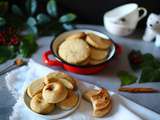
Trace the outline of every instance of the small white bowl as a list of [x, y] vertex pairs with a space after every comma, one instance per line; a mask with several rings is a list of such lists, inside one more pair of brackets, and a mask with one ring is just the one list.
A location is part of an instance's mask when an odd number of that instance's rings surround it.
[[131, 34], [131, 32], [132, 34], [135, 29], [136, 28], [130, 28], [129, 26], [125, 25], [121, 25], [108, 20], [104, 17], [104, 26], [106, 30], [110, 33], [114, 35], [122, 36], [126, 36]]
[[77, 105], [72, 108], [73, 109], [67, 110], [62, 110], [58, 108], [55, 108], [55, 111], [54, 111], [50, 113], [45, 115], [37, 113], [31, 110], [30, 105], [30, 101], [31, 99], [27, 94], [25, 90], [23, 97], [23, 102], [28, 111], [32, 114], [30, 115], [35, 115], [37, 118], [37, 119], [38, 120], [38, 118], [40, 118], [50, 119], [55, 120], [63, 118], [67, 116], [72, 113], [79, 107], [81, 99], [81, 95], [79, 90], [77, 90], [76, 93], [78, 97], [78, 101]]

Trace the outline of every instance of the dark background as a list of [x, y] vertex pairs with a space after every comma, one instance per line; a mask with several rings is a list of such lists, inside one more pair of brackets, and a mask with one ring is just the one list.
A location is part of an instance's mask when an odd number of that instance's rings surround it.
[[[160, 15], [160, 0], [57, 0], [58, 6], [58, 8], [60, 15], [63, 14], [70, 12], [72, 12], [76, 14], [78, 18], [77, 17], [76, 23], [89, 24], [98, 24], [102, 25], [103, 23], [103, 16], [105, 12], [118, 6], [128, 3], [136, 3], [141, 7], [145, 7], [148, 11], [148, 15], [152, 12], [159, 13]], [[19, 5], [20, 3], [22, 8], [25, 0], [8, 0], [11, 2], [17, 2]], [[45, 7], [45, 3], [49, 0], [37, 0], [42, 7]], [[145, 17], [140, 23], [139, 27], [144, 27], [147, 17]]]
[[[137, 3], [140, 7], [144, 7], [148, 10], [148, 14], [152, 12], [159, 13], [160, 15], [160, 0], [57, 0], [59, 6], [63, 12], [67, 12], [67, 11], [76, 13], [78, 17], [78, 22], [82, 23], [93, 24], [103, 24], [103, 16], [105, 12], [111, 9], [124, 4], [129, 3]], [[147, 17], [140, 22], [140, 24], [141, 28], [145, 24]]]

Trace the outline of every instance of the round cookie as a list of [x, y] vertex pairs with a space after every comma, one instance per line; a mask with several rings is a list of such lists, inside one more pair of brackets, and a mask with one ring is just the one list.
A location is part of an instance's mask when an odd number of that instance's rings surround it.
[[44, 77], [44, 83], [46, 84], [58, 81], [62, 83], [66, 88], [67, 86], [67, 88], [72, 90], [77, 88], [77, 84], [75, 79], [68, 75], [62, 72], [54, 72], [50, 73]]
[[104, 50], [109, 48], [112, 44], [112, 41], [111, 40], [107, 40], [100, 37], [94, 34], [90, 33], [88, 33], [86, 39], [86, 40], [90, 46], [91, 44], [91, 46], [96, 48], [99, 49], [104, 49]]
[[91, 50], [90, 58], [94, 60], [100, 60], [104, 59], [108, 56], [109, 50], [104, 50], [96, 49], [92, 47], [91, 48], [90, 46]]
[[56, 104], [57, 106], [64, 110], [68, 110], [72, 108], [77, 104], [78, 100], [78, 96], [76, 96], [76, 95], [73, 91], [69, 91], [68, 95], [67, 95], [66, 99]]
[[75, 33], [74, 33], [68, 36], [65, 40], [76, 39], [81, 39], [85, 38], [86, 34], [83, 32], [77, 32]]
[[90, 48], [89, 46], [84, 40], [80, 39], [68, 39], [70, 40], [65, 40], [64, 42], [60, 44], [58, 52], [59, 56], [65, 61], [72, 64], [76, 64], [80, 63], [84, 61], [89, 57], [90, 53]]
[[27, 91], [28, 96], [32, 98], [33, 96], [41, 91], [42, 91], [42, 90], [44, 86], [43, 79], [42, 78], [37, 80], [32, 81], [30, 85], [28, 86]]
[[30, 106], [33, 111], [37, 113], [43, 114], [47, 114], [53, 111], [55, 107], [55, 105], [53, 104], [47, 103], [43, 98], [41, 93], [36, 94], [33, 98], [32, 98], [30, 102]]
[[53, 82], [48, 84], [43, 88], [42, 95], [44, 99], [45, 100], [47, 101], [45, 102], [52, 103], [57, 103], [62, 101], [67, 97], [68, 91], [66, 87], [61, 83], [59, 82]]

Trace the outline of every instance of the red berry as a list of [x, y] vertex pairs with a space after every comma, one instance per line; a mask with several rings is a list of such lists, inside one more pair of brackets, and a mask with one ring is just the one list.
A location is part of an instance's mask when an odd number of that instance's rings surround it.
[[0, 36], [0, 45], [4, 45], [5, 44], [5, 40], [3, 36]]
[[13, 45], [17, 45], [19, 42], [16, 36], [13, 36], [10, 41], [11, 44]]

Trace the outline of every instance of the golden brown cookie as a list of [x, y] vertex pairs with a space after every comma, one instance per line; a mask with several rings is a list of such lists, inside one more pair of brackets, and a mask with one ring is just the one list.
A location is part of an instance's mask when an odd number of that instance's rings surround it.
[[105, 108], [109, 106], [111, 102], [111, 98], [107, 98], [109, 99], [104, 99], [93, 101], [91, 99], [94, 111], [97, 111]]
[[109, 94], [107, 89], [101, 88], [103, 89], [97, 90], [94, 89], [86, 91], [83, 95], [83, 97], [87, 100], [92, 103], [93, 109], [93, 116], [98, 117], [102, 117], [110, 112], [112, 107], [111, 98]]
[[55, 105], [53, 104], [48, 103], [43, 99], [42, 94], [43, 93], [39, 93], [37, 94], [32, 98], [30, 102], [30, 106], [33, 111], [37, 113], [43, 114], [47, 114], [53, 111], [55, 107]]
[[66, 99], [56, 104], [57, 106], [64, 110], [67, 110], [72, 108], [76, 105], [78, 101], [78, 97], [73, 91], [69, 91], [67, 96]]
[[111, 101], [108, 107], [107, 105], [107, 107], [100, 110], [93, 110], [92, 115], [95, 117], [103, 117], [108, 114], [109, 114], [112, 108], [112, 104]]
[[98, 90], [97, 94], [91, 96], [91, 101], [94, 101], [99, 100], [97, 101], [102, 100], [108, 100], [110, 97], [108, 90], [104, 88], [100, 88], [102, 89]]
[[28, 96], [32, 98], [34, 95], [42, 91], [43, 87], [44, 87], [43, 78], [40, 79], [32, 81], [30, 85], [28, 86], [27, 91]]
[[97, 48], [98, 49], [103, 49], [103, 50], [107, 49], [113, 44], [111, 40], [107, 40], [96, 35], [92, 33], [88, 33], [86, 39], [87, 42], [89, 42], [87, 43], [93, 47]]
[[80, 39], [68, 39], [70, 40], [65, 40], [64, 42], [60, 44], [58, 52], [59, 56], [65, 61], [72, 64], [78, 64], [86, 60], [86, 58], [87, 60], [90, 54], [90, 48], [89, 46], [84, 40]]
[[76, 39], [84, 39], [86, 35], [84, 32], [78, 32], [74, 33], [68, 36], [65, 40]]
[[42, 95], [43, 97], [46, 102], [51, 103], [57, 103], [62, 101], [67, 97], [68, 91], [67, 89], [62, 83], [58, 82], [53, 82], [48, 84], [43, 88]]
[[109, 52], [108, 48], [107, 50], [102, 50], [91, 47], [91, 51], [90, 58], [94, 60], [102, 60], [107, 58]]
[[76, 89], [77, 85], [76, 80], [72, 77], [68, 75], [63, 72], [53, 72], [51, 73], [50, 73], [44, 77], [44, 83], [46, 84], [58, 81], [62, 83], [63, 85], [69, 89], [74, 90], [72, 89]]
[[94, 89], [90, 90], [88, 90], [84, 92], [83, 97], [85, 99], [90, 102], [91, 102], [91, 98], [92, 96], [97, 94], [98, 92], [98, 90]]

